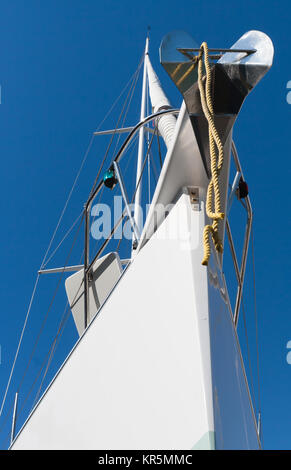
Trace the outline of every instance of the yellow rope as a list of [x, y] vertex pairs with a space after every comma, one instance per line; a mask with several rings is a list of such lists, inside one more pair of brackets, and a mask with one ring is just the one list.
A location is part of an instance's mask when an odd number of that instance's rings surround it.
[[[211, 234], [217, 252], [223, 252], [223, 247], [218, 234], [219, 220], [224, 218], [225, 214], [221, 211], [220, 190], [218, 177], [223, 164], [223, 147], [214, 122], [213, 115], [213, 108], [211, 96], [211, 71], [209, 63], [208, 48], [207, 44], [203, 42], [200, 48], [200, 52], [198, 58], [198, 84], [200, 93], [202, 109], [208, 122], [209, 136], [209, 144], [211, 167], [211, 179], [208, 185], [206, 203], [206, 212], [208, 217], [213, 220], [212, 225], [206, 225], [204, 228], [203, 238], [204, 252], [204, 257], [202, 261], [202, 265], [207, 265], [210, 257], [211, 251], [209, 239]], [[205, 90], [203, 83], [203, 65], [202, 58], [204, 54], [204, 62], [206, 73], [206, 79]], [[213, 192], [214, 194], [214, 212], [213, 209]], [[216, 147], [218, 151], [218, 157], [216, 153]]]

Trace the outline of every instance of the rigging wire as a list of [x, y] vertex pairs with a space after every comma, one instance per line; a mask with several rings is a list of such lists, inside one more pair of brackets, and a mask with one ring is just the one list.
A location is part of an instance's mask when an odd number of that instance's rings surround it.
[[[95, 137], [94, 133], [93, 133], [89, 142], [88, 146], [86, 150], [79, 169], [74, 181], [71, 189], [68, 196], [64, 207], [62, 211], [59, 219], [50, 241], [40, 268], [41, 269], [47, 264], [46, 260], [47, 256], [55, 237], [68, 205], [74, 190], [90, 151]], [[129, 85], [135, 78], [140, 68], [141, 64], [139, 64], [138, 68], [130, 78], [126, 85], [124, 87], [121, 92], [112, 105], [101, 122], [96, 129], [97, 132], [101, 127], [114, 108]]]
[[252, 394], [254, 402], [255, 415], [256, 414], [257, 416], [257, 410], [255, 397], [254, 386], [253, 374], [252, 370], [251, 359], [249, 343], [247, 329], [246, 317], [244, 305], [243, 296], [242, 297], [242, 301], [241, 303], [243, 315], [243, 319], [245, 335], [247, 351], [248, 363], [250, 378]]
[[[102, 161], [96, 177], [92, 188], [89, 197], [93, 193], [99, 179], [102, 169], [103, 168], [110, 149], [113, 142], [114, 137], [116, 134], [116, 129], [118, 128], [120, 120], [124, 111], [124, 114], [121, 125], [123, 128], [126, 117], [127, 116], [132, 99], [137, 83], [142, 63], [142, 60], [141, 60], [137, 69], [136, 74], [132, 83], [132, 85], [127, 96], [120, 115], [116, 124], [114, 132], [111, 138], [104, 157]], [[113, 155], [115, 154], [120, 138], [120, 134], [114, 148]], [[128, 149], [136, 143], [137, 135], [131, 143]], [[95, 245], [95, 250], [98, 242]], [[112, 160], [110, 164], [111, 165], [113, 160]], [[113, 187], [113, 192], [115, 189]], [[93, 223], [95, 219], [94, 216]]]
[[[45, 378], [52, 360], [54, 353], [56, 341], [59, 335], [60, 329], [63, 322], [67, 320], [67, 318], [63, 319], [66, 313], [66, 310], [68, 306], [68, 302], [65, 308], [65, 310], [63, 314], [57, 334], [53, 341], [50, 349], [46, 356], [46, 359], [49, 355], [49, 358], [44, 375], [42, 379], [41, 383], [34, 401], [34, 405], [37, 400], [39, 395]], [[135, 195], [141, 181], [145, 167], [145, 165], [149, 158], [152, 144], [154, 139], [155, 133], [154, 133], [148, 146], [147, 152], [144, 158], [144, 162], [143, 162], [141, 174], [134, 192], [131, 203], [133, 202]], [[130, 158], [128, 160], [125, 171], [126, 171], [129, 165]], [[103, 189], [99, 196], [99, 202], [102, 195]], [[122, 239], [118, 242], [118, 248], [122, 240]], [[132, 156], [135, 145], [132, 150], [131, 155]], [[67, 312], [67, 317], [68, 317], [70, 312]], [[124, 219], [124, 213], [122, 217]], [[82, 255], [84, 255], [84, 250]], [[76, 296], [79, 293], [77, 292]], [[42, 367], [41, 371], [44, 368]], [[80, 286], [81, 288], [82, 282]]]
[[258, 399], [258, 413], [260, 416], [261, 425], [260, 426], [260, 430], [262, 445], [263, 445], [262, 423], [261, 396], [260, 372], [259, 357], [259, 352], [258, 329], [258, 316], [257, 305], [256, 286], [255, 265], [255, 261], [254, 238], [254, 233], [252, 225], [251, 234], [252, 256], [252, 268], [253, 280], [254, 302], [254, 314], [255, 318], [256, 340], [256, 349], [257, 371], [257, 377]]
[[[48, 359], [44, 374], [37, 392], [32, 405], [31, 410], [33, 409], [37, 402], [41, 392], [45, 378], [46, 378], [47, 374], [55, 353], [58, 339], [62, 334], [64, 330], [65, 325], [69, 317], [70, 313], [69, 306], [69, 302], [67, 301], [61, 320], [58, 328], [57, 333], [54, 338], [48, 353], [46, 357], [49, 356]], [[81, 286], [80, 286], [77, 292], [78, 293]], [[78, 294], [76, 294], [75, 299], [77, 295]], [[75, 298], [73, 301], [74, 302]]]
[[[114, 130], [102, 161], [90, 192], [89, 197], [92, 195], [95, 189], [100, 175], [106, 160], [117, 130], [124, 111], [125, 111], [126, 115], [128, 111], [128, 107], [131, 101], [136, 85], [139, 75], [140, 70], [142, 63], [142, 58], [141, 60], [136, 71], [132, 80], [132, 83], [121, 111]], [[118, 140], [118, 142], [120, 137], [119, 135]], [[126, 107], [127, 103], [128, 105], [126, 109]], [[125, 122], [123, 121], [122, 125]], [[129, 101], [128, 103], [126, 102]]]
[[[21, 413], [28, 399], [31, 394], [33, 389], [39, 378], [41, 373], [45, 366], [46, 361], [50, 354], [52, 349], [52, 346], [51, 347], [47, 353], [37, 374], [29, 390], [24, 398], [24, 400], [21, 407], [18, 411], [17, 413], [18, 419], [21, 415]], [[59, 338], [57, 334], [52, 345], [57, 341], [56, 340], [60, 341], [59, 340], [64, 330], [65, 326], [66, 323], [69, 317], [70, 312], [71, 311], [67, 310], [67, 313], [62, 323], [62, 329], [59, 329]], [[6, 414], [5, 420], [2, 424], [0, 431], [1, 432], [9, 416], [9, 412], [10, 412], [13, 406], [13, 401], [10, 409]], [[10, 436], [10, 431], [7, 435], [7, 438], [11, 437]]]
[[[132, 90], [131, 95], [128, 102], [127, 107], [125, 111], [124, 116], [122, 122], [122, 127], [123, 127], [132, 101], [139, 77], [140, 72], [144, 57], [142, 57], [142, 58], [139, 65]], [[117, 141], [115, 145], [114, 152], [113, 152], [115, 155], [121, 136], [119, 133]]]
[[83, 209], [71, 226], [62, 239], [57, 246], [43, 265], [43, 268], [45, 268], [49, 262], [53, 257], [65, 240], [71, 232], [83, 214]]
[[23, 327], [21, 333], [19, 342], [17, 348], [16, 352], [7, 384], [2, 402], [0, 412], [0, 418], [1, 418], [6, 400], [7, 395], [10, 385], [16, 363], [21, 345], [24, 333], [29, 316], [34, 298], [35, 296], [36, 290], [39, 280], [40, 275], [38, 272], [37, 277], [34, 286], [28, 309], [25, 319]]
[[[68, 301], [67, 303], [61, 319], [57, 333], [45, 358], [49, 357], [45, 372], [43, 377], [39, 388], [34, 401], [32, 408], [34, 407], [41, 391], [41, 389], [48, 371], [50, 364], [51, 364], [56, 347], [56, 342], [58, 337], [60, 340], [60, 333], [62, 324], [66, 322], [70, 314], [70, 310], [68, 310]], [[141, 174], [139, 179], [138, 184], [132, 197], [132, 203], [134, 198], [134, 197], [140, 183], [141, 179], [145, 166], [148, 156], [148, 151], [145, 157], [143, 165]], [[75, 296], [76, 299], [80, 288], [83, 282], [82, 281], [78, 290]], [[43, 364], [37, 378], [39, 376], [44, 366]], [[99, 196], [99, 201], [101, 200], [102, 191]], [[150, 145], [151, 146], [154, 136], [154, 134], [151, 140]], [[81, 260], [85, 252], [83, 251]], [[121, 239], [119, 243], [120, 246]]]
[[[145, 155], [141, 170], [139, 178], [134, 192], [131, 199], [131, 204], [133, 203], [135, 196], [141, 182], [146, 163], [149, 157], [149, 152], [150, 152], [154, 137], [154, 134], [153, 134], [148, 147], [146, 155]], [[126, 219], [126, 215], [123, 212], [122, 217], [122, 221], [125, 217]], [[122, 240], [121, 238], [118, 244], [118, 249]]]
[[151, 164], [152, 164], [153, 171], [153, 175], [155, 180], [156, 185], [157, 184], [158, 178], [159, 178], [157, 169], [155, 164], [154, 157], [152, 151], [151, 151], [149, 156]]
[[[62, 212], [56, 228], [53, 234], [53, 236], [45, 255], [44, 259], [41, 265], [41, 269], [46, 265], [55, 253], [66, 237], [71, 231], [81, 216], [82, 212], [79, 216], [60, 243], [53, 252], [47, 261], [46, 258], [60, 224], [73, 191], [85, 162], [85, 160], [90, 149], [94, 138], [94, 135], [93, 135], [86, 153], [85, 157], [82, 162], [81, 167], [75, 180], [68, 199], [64, 208]], [[132, 78], [132, 83], [131, 87], [124, 104], [116, 126], [116, 130], [117, 129], [124, 110], [127, 103], [127, 107], [125, 115], [123, 119], [123, 124], [136, 86], [138, 78], [139, 71], [142, 63], [141, 61], [136, 72], [135, 73]], [[39, 333], [30, 358], [24, 374], [25, 376], [30, 363], [35, 351], [36, 346], [39, 340], [40, 335], [42, 331], [48, 315], [54, 300], [60, 284], [60, 279], [58, 284], [54, 295], [43, 323]], [[107, 156], [113, 140], [115, 133], [112, 137], [100, 167], [96, 180], [97, 181]], [[49, 366], [49, 363], [48, 365], [45, 374], [43, 378], [42, 384]], [[106, 118], [106, 117], [99, 126], [99, 129]], [[94, 185], [97, 183], [94, 183], [93, 187], [94, 189]], [[25, 327], [23, 331], [24, 334]], [[81, 227], [82, 220], [80, 225]], [[22, 383], [24, 376], [21, 382]], [[46, 259], [46, 263], [44, 263]]]
[[[40, 266], [39, 271], [43, 268], [46, 262], [48, 254], [50, 250], [63, 218], [76, 185], [88, 156], [92, 146], [95, 136], [96, 135], [92, 134], [80, 166], [64, 206], [57, 223]], [[14, 371], [16, 362], [18, 357], [24, 334], [28, 320], [31, 310], [39, 280], [40, 275], [38, 272], [36, 279], [33, 289], [25, 319], [21, 332], [20, 337], [13, 362], [7, 385], [4, 394], [0, 409], [0, 418], [1, 418], [5, 404], [8, 392]], [[104, 122], [113, 109], [128, 86], [130, 82], [134, 80], [140, 68], [142, 61], [141, 61], [137, 69], [128, 82], [105, 116], [101, 123], [99, 125], [97, 129], [98, 130]]]
[[[65, 324], [70, 314], [69, 306], [69, 302], [67, 301], [63, 314], [61, 318], [57, 332], [49, 350], [46, 356], [46, 359], [49, 355], [49, 357], [47, 365], [46, 370], [42, 379], [42, 381], [35, 398], [34, 401], [33, 407], [36, 402], [41, 391], [42, 386], [48, 371], [50, 364], [52, 361], [56, 347], [56, 343], [58, 336], [60, 340], [59, 334], [61, 337], [60, 333], [62, 326], [63, 322]], [[72, 301], [73, 305], [77, 297], [84, 281], [83, 278]], [[98, 203], [100, 202], [103, 193], [104, 187], [103, 187], [99, 194]], [[84, 248], [83, 250], [78, 264], [81, 264], [81, 260], [83, 259], [84, 255]], [[93, 221], [94, 222], [96, 216], [94, 216]]]
[[[106, 238], [102, 245], [99, 249], [94, 258], [94, 259], [98, 259], [98, 258], [105, 248], [118, 227], [122, 221], [124, 217], [124, 213], [123, 213], [116, 223], [112, 230], [111, 231], [110, 235], [107, 240]], [[136, 185], [134, 193], [132, 197], [131, 203], [132, 203], [135, 197], [135, 196], [140, 184], [143, 172], [147, 159], [147, 155], [146, 155], [143, 163], [141, 173], [137, 182]], [[153, 142], [153, 137], [152, 140]], [[151, 147], [151, 142], [150, 145]]]
[[[119, 117], [115, 129], [115, 131], [112, 136], [109, 144], [105, 153], [105, 155], [92, 188], [91, 193], [93, 191], [99, 177], [112, 143], [121, 118], [128, 98], [129, 98], [129, 102], [125, 116], [123, 120], [122, 127], [128, 111], [129, 105], [131, 101], [136, 85], [138, 79], [139, 73], [141, 67], [142, 61], [140, 62], [137, 69], [130, 79], [126, 86], [124, 88], [119, 96], [115, 101], [106, 115], [96, 130], [100, 129], [102, 125], [119, 100], [122, 95], [129, 84], [132, 80], [132, 83]], [[77, 221], [81, 217], [82, 211], [79, 216], [71, 228], [64, 237], [49, 258], [45, 263], [46, 264], [42, 263], [42, 267], [41, 269], [45, 267], [51, 259], [55, 253], [61, 245], [64, 240], [70, 232]], [[76, 179], [78, 179], [80, 173], [82, 168], [83, 168], [84, 160], [83, 160], [80, 171]], [[95, 137], [93, 133], [93, 138]]]
[[[48, 263], [54, 255], [65, 239], [69, 234], [72, 230], [80, 218], [82, 214], [82, 212], [78, 217], [71, 227], [67, 232], [61, 241], [50, 256], [49, 259], [46, 259], [56, 234], [59, 227], [64, 214], [77, 181], [88, 154], [93, 142], [94, 136], [93, 136], [89, 144], [85, 157], [82, 162], [81, 167], [75, 180], [67, 201], [63, 210], [48, 247], [43, 260], [41, 264], [41, 269], [48, 264]], [[60, 333], [63, 322], [64, 326], [68, 317], [68, 313], [66, 319], [65, 317], [64, 321], [65, 322], [61, 321], [56, 337], [53, 342], [51, 348], [46, 357], [46, 359], [49, 354], [49, 359], [42, 381], [34, 402], [37, 400], [39, 394], [50, 364], [52, 360], [55, 349], [57, 339]], [[137, 81], [137, 76], [134, 84], [127, 108], [123, 121], [124, 124], [126, 116], [133, 94]], [[133, 198], [139, 185], [143, 172], [142, 170], [140, 178], [134, 193]], [[13, 371], [12, 369], [7, 391], [8, 390]], [[54, 296], [49, 307], [49, 311], [54, 300]], [[2, 405], [2, 410], [5, 402], [6, 395]], [[120, 137], [119, 137], [115, 147], [116, 149]], [[146, 156], [143, 168], [143, 170], [147, 159]], [[37, 282], [33, 292], [35, 293]], [[37, 344], [39, 337], [37, 337], [36, 344]], [[32, 303], [34, 294], [30, 302]], [[104, 162], [107, 155], [106, 155], [103, 161]], [[39, 336], [43, 328], [42, 326]], [[102, 164], [99, 173], [99, 175], [102, 167]], [[56, 289], [58, 290], [59, 283]], [[40, 372], [37, 377], [38, 378], [41, 372]], [[25, 329], [23, 328], [23, 334]], [[16, 359], [18, 355], [18, 351], [16, 357]], [[103, 123], [106, 118], [105, 116]], [[100, 124], [99, 128], [102, 126]], [[100, 176], [98, 175], [96, 179]], [[37, 281], [39, 280], [39, 275]], [[45, 318], [44, 322], [47, 320]], [[29, 362], [30, 364], [31, 357]], [[24, 326], [26, 326], [26, 322]], [[33, 356], [34, 350], [32, 354]]]
[[[68, 301], [66, 304], [65, 311], [64, 311], [60, 322], [58, 331], [60, 330], [66, 310], [67, 309], [68, 309]], [[73, 303], [78, 294], [81, 287], [83, 283], [83, 281], [81, 281], [80, 285], [74, 298], [72, 303]], [[18, 387], [17, 391], [18, 393], [23, 382], [24, 376], [26, 374], [24, 374]], [[84, 248], [80, 258], [78, 265], [82, 263], [81, 262], [84, 256]], [[77, 234], [75, 235], [75, 239], [77, 239], [77, 236], [80, 229], [83, 221], [81, 221], [78, 230]], [[104, 189], [105, 188], [103, 188], [100, 193], [98, 200], [99, 203]], [[45, 357], [45, 361], [47, 357], [50, 354], [52, 346], [51, 347]], [[52, 345], [58, 336], [58, 333], [57, 333], [54, 339]], [[70, 313], [68, 310], [66, 319], [67, 319]], [[74, 241], [72, 246], [71, 248], [71, 252], [72, 250], [74, 245]], [[63, 275], [65, 271], [62, 271], [61, 276]], [[31, 360], [32, 359], [33, 353], [30, 359]], [[40, 373], [43, 368], [43, 366], [40, 371]], [[27, 367], [27, 369], [29, 365], [28, 363]]]
[[[130, 148], [132, 150], [128, 156], [125, 168], [123, 172], [124, 177], [125, 176], [129, 167], [130, 162], [131, 163], [134, 152], [135, 151], [138, 139], [138, 135], [136, 134], [133, 139], [129, 146], [128, 145], [127, 151], [127, 153]], [[99, 242], [97, 239], [94, 247], [93, 249], [95, 253], [97, 250], [97, 246]], [[111, 191], [114, 193], [116, 191], [117, 187], [117, 184]], [[95, 215], [92, 221], [92, 225], [93, 224], [97, 215]], [[118, 248], [120, 244], [121, 243], [119, 243], [116, 250], [118, 253]], [[103, 185], [103, 189], [102, 187], [101, 192], [103, 191], [104, 187]], [[100, 197], [99, 200], [101, 199]]]
[[[60, 281], [64, 273], [64, 271], [60, 274], [60, 278], [57, 286], [52, 300], [46, 315], [41, 326], [38, 336], [34, 344], [34, 347], [21, 379], [18, 385], [17, 392], [18, 394], [19, 392], [27, 372], [35, 351], [40, 335], [45, 323], [50, 309], [53, 303], [56, 294], [60, 285]], [[21, 412], [39, 377], [44, 367], [47, 357], [49, 356], [52, 349], [52, 345], [51, 347], [46, 355], [41, 367], [36, 377], [25, 398], [21, 408], [18, 412], [18, 418]], [[73, 248], [77, 239], [78, 234], [80, 229], [82, 225], [82, 221], [81, 221], [78, 228], [77, 233], [73, 242], [68, 258], [70, 257]], [[10, 408], [6, 414], [6, 416], [1, 428], [0, 431], [1, 433], [9, 415]], [[64, 311], [62, 318], [60, 325], [61, 325], [64, 317]], [[56, 338], [58, 334], [57, 334], [52, 344], [53, 345]], [[68, 301], [66, 307], [67, 309]], [[58, 331], [60, 331], [60, 326]]]
[[[150, 159], [150, 155], [148, 158], [148, 170], [147, 174], [148, 182], [148, 204], [150, 204], [151, 200], [151, 176]], [[149, 92], [149, 88], [148, 81], [147, 79], [146, 96], [146, 112], [148, 116], [150, 113]], [[149, 146], [149, 132], [146, 132], [145, 134], [147, 149]]]
[[65, 268], [67, 265], [78, 237], [83, 221], [83, 217], [82, 217], [73, 241], [68, 255], [65, 261], [64, 268], [64, 269], [60, 274], [58, 282], [53, 295], [50, 303], [44, 318], [37, 336], [34, 345], [33, 349], [26, 367], [23, 374], [19, 385], [18, 392], [19, 392], [20, 387], [22, 384], [29, 367], [34, 354], [42, 332], [43, 330], [48, 317], [49, 312], [50, 312], [52, 307], [58, 291], [61, 283], [61, 281], [65, 272]]

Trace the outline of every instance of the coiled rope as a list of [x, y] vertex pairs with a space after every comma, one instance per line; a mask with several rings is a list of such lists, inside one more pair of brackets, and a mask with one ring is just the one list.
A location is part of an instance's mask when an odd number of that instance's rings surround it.
[[[202, 261], [202, 265], [207, 265], [211, 254], [210, 239], [211, 235], [215, 247], [218, 252], [223, 252], [223, 247], [218, 234], [219, 220], [224, 218], [225, 214], [221, 210], [219, 181], [218, 177], [223, 164], [224, 155], [223, 146], [216, 128], [213, 117], [213, 107], [211, 95], [211, 71], [209, 63], [208, 47], [205, 41], [201, 45], [199, 54], [195, 61], [198, 62], [198, 84], [203, 112], [208, 123], [209, 135], [209, 144], [211, 167], [211, 178], [207, 189], [206, 208], [206, 212], [208, 217], [213, 220], [212, 225], [205, 225], [203, 234], [204, 256]], [[203, 82], [203, 55], [204, 57], [204, 64], [206, 72], [206, 78], [205, 89]], [[213, 201], [214, 203], [214, 211], [213, 208]], [[214, 202], [213, 200], [214, 193]]]

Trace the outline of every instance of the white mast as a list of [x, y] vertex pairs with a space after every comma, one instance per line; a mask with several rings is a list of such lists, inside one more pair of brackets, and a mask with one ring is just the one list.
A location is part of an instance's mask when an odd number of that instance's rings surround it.
[[[142, 92], [141, 105], [140, 121], [145, 118], [146, 90], [148, 84], [153, 111], [154, 113], [162, 109], [166, 109], [172, 107], [162, 88], [159, 80], [153, 68], [148, 55], [149, 43], [149, 38], [147, 36], [146, 41], [144, 62]], [[134, 210], [134, 220], [137, 228], [137, 232], [141, 235], [142, 229], [142, 219], [141, 202], [142, 188], [141, 175], [144, 150], [144, 138], [145, 128], [141, 127], [139, 134], [139, 141], [137, 162], [136, 185], [139, 185], [136, 192]], [[158, 129], [165, 142], [165, 143], [168, 148], [173, 138], [176, 122], [176, 118], [172, 115], [166, 115], [168, 116], [161, 117], [158, 122]]]
[[[146, 61], [150, 95], [153, 111], [155, 113], [163, 109], [167, 109], [171, 108], [171, 105], [161, 86], [159, 79], [156, 74], [153, 68], [148, 55], [147, 55], [145, 59]], [[159, 132], [161, 135], [168, 149], [170, 145], [173, 137], [176, 124], [176, 117], [173, 115], [167, 115], [159, 118], [157, 123]]]
[[[136, 192], [134, 206], [134, 219], [137, 229], [137, 231], [140, 235], [142, 228], [142, 218], [141, 203], [142, 185], [140, 180], [141, 178], [142, 163], [143, 159], [144, 145], [144, 127], [141, 127], [139, 134], [138, 156], [137, 159], [136, 185], [139, 185]], [[146, 89], [147, 81], [147, 64], [146, 57], [148, 53], [149, 43], [149, 35], [146, 39], [143, 75], [141, 106], [140, 121], [145, 118]]]

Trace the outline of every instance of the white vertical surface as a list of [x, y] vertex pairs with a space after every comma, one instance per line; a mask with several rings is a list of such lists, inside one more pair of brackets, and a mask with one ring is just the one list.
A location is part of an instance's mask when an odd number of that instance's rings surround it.
[[[142, 167], [143, 158], [144, 150], [144, 127], [142, 126], [139, 132], [139, 136], [138, 153], [137, 160], [136, 183], [136, 187], [138, 183], [140, 184], [136, 192], [134, 204], [134, 218], [139, 234], [141, 233], [142, 229], [142, 215], [141, 206], [142, 185], [142, 181], [139, 182], [140, 178]], [[147, 77], [147, 66], [146, 57], [148, 53], [149, 43], [149, 39], [147, 36], [145, 48], [145, 53], [143, 73], [142, 94], [141, 102], [141, 106], [140, 121], [145, 118], [146, 95]]]
[[[135, 259], [102, 309], [99, 316], [95, 318], [13, 445], [12, 449], [191, 449], [206, 432], [213, 431], [209, 345], [207, 330], [207, 295], [199, 298], [203, 289], [207, 289], [207, 271], [198, 265], [200, 288], [193, 283], [193, 256], [200, 257], [201, 249], [197, 243], [204, 221], [202, 211], [196, 212], [191, 209], [188, 196], [183, 195], [159, 229]], [[195, 248], [190, 249], [191, 241], [188, 234], [193, 234]], [[175, 236], [178, 226], [180, 239]], [[198, 312], [197, 305], [203, 309]]]
[[185, 191], [168, 216], [145, 246], [140, 251], [99, 313], [94, 319], [12, 445], [12, 449], [85, 449], [130, 450], [139, 449], [184, 450], [204, 447], [231, 449], [258, 448], [258, 441], [238, 342], [228, 308], [226, 292], [212, 259], [208, 269], [201, 265], [202, 251], [201, 239], [205, 222], [204, 204], [205, 194], [202, 198], [200, 210], [193, 210]]
[[[163, 108], [171, 107], [170, 103], [168, 99], [163, 90], [159, 80], [153, 68], [148, 55], [146, 57], [149, 88], [151, 103], [153, 108], [153, 112], [157, 112]], [[174, 132], [176, 125], [176, 117], [173, 115], [167, 115], [158, 119], [158, 129], [168, 149], [173, 139]]]

